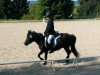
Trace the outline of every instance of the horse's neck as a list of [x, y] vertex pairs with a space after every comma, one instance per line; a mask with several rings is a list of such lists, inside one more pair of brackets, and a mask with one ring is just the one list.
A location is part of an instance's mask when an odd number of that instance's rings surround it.
[[41, 33], [37, 33], [35, 37], [36, 38], [35, 41], [39, 46], [43, 41], [43, 35]]

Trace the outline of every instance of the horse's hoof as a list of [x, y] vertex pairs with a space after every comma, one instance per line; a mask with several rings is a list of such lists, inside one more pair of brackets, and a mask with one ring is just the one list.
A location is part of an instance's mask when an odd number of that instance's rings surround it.
[[42, 57], [40, 60], [44, 60]]
[[46, 65], [48, 63], [43, 63], [43, 65]]

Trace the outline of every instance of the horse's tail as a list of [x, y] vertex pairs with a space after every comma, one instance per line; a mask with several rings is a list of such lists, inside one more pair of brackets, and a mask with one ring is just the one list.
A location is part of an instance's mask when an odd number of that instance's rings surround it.
[[71, 41], [71, 50], [76, 57], [79, 57], [80, 55], [77, 51], [75, 46], [76, 40], [76, 38], [72, 33], [71, 38], [72, 36]]

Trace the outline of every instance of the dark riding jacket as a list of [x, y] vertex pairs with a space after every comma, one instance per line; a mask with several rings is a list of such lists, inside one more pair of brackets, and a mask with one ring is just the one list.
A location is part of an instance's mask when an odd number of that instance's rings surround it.
[[52, 19], [50, 20], [48, 20], [46, 29], [44, 33], [45, 36], [51, 35], [55, 35], [54, 24]]

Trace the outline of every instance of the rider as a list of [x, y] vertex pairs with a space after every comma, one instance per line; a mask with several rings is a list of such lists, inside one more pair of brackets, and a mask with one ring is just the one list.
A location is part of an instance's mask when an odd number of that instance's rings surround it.
[[44, 33], [44, 36], [48, 36], [48, 41], [47, 39], [49, 46], [50, 52], [49, 53], [55, 52], [53, 51], [53, 47], [52, 40], [54, 37], [56, 32], [55, 32], [54, 28], [53, 15], [52, 11], [48, 11], [45, 16], [45, 17], [47, 21], [47, 25], [46, 29]]

